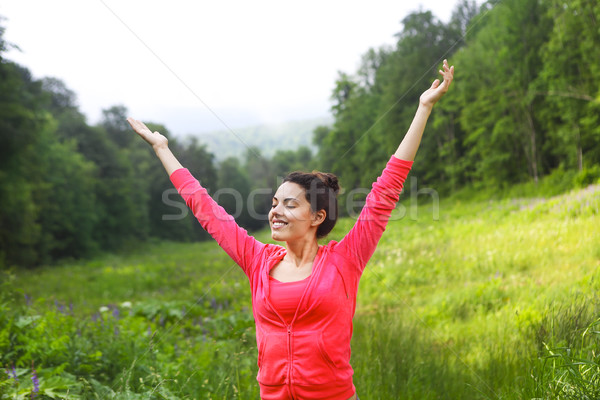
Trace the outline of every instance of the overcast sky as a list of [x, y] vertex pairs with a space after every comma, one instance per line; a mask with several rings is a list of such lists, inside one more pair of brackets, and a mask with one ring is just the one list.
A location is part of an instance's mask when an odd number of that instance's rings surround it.
[[256, 0], [252, 1], [56, 0], [1, 0], [0, 11], [6, 31], [4, 39], [19, 46], [21, 51], [10, 50], [5, 57], [31, 69], [35, 78], [50, 76], [61, 79], [77, 94], [79, 107], [91, 124], [98, 122], [102, 109], [118, 104], [125, 105], [133, 117], [163, 123], [175, 134], [193, 133], [265, 123], [304, 119], [329, 115], [329, 99], [338, 71], [355, 72], [361, 56], [371, 47], [395, 44], [394, 34], [401, 30], [400, 22], [408, 13], [419, 9], [430, 10], [444, 22], [448, 21], [457, 0], [370, 1], [329, 0], [293, 2]]

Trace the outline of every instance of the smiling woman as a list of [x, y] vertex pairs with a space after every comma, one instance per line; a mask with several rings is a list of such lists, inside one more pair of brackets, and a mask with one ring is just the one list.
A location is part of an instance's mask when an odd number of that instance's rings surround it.
[[350, 364], [352, 326], [359, 280], [384, 231], [411, 167], [433, 105], [448, 91], [455, 70], [444, 60], [442, 73], [444, 82], [437, 80], [421, 95], [419, 107], [406, 135], [367, 197], [365, 205], [354, 226], [340, 242], [333, 241], [321, 246], [317, 242], [332, 229], [337, 217], [337, 193], [340, 187], [334, 174], [294, 172], [287, 176], [275, 194], [269, 216], [272, 238], [286, 245], [262, 244], [243, 229], [213, 200], [199, 183], [179, 162], [169, 149], [167, 139], [158, 132], [151, 132], [142, 122], [129, 118], [129, 122], [135, 131], [153, 147], [175, 186], [202, 225], [243, 270], [250, 282], [258, 348], [258, 379], [262, 400], [297, 399], [324, 399], [345, 400], [358, 398], [353, 382], [353, 370]]

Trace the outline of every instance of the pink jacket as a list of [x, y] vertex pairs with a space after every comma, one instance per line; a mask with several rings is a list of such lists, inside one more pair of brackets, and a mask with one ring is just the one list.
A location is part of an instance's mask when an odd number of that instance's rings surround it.
[[215, 202], [185, 168], [172, 172], [171, 181], [201, 224], [227, 253], [244, 271], [250, 282], [258, 348], [258, 377], [262, 399], [335, 399], [346, 400], [356, 392], [352, 380], [353, 370], [350, 364], [350, 345], [359, 279], [379, 240], [384, 231], [391, 212], [394, 208], [412, 163], [392, 157], [367, 197], [365, 205], [355, 225], [340, 242], [332, 241], [319, 248], [306, 289], [291, 323], [286, 324], [269, 301], [269, 272], [285, 255], [286, 249], [279, 245], [261, 243], [247, 233]]

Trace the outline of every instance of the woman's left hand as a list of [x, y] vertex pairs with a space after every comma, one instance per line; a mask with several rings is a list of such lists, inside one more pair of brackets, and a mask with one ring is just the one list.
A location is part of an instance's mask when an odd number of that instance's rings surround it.
[[425, 91], [420, 97], [420, 103], [425, 106], [433, 107], [434, 104], [447, 92], [450, 85], [453, 79], [454, 71], [454, 66], [449, 67], [446, 59], [444, 59], [443, 64], [443, 70], [439, 70], [439, 72], [443, 77], [443, 81], [440, 85], [440, 80], [436, 79], [432, 84], [430, 88]]

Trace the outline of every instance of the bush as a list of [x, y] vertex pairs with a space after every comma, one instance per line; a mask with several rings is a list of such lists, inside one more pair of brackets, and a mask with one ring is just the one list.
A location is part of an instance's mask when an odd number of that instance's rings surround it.
[[593, 165], [593, 166], [585, 168], [576, 175], [573, 179], [574, 185], [579, 188], [582, 188], [594, 183], [598, 182], [600, 179], [600, 165]]

